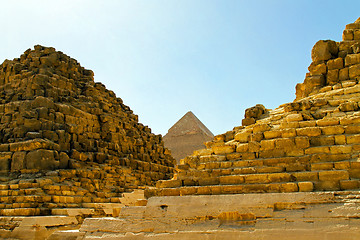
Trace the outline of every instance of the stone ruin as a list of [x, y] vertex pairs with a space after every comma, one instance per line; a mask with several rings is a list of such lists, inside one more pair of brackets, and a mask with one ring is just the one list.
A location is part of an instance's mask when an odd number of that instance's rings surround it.
[[191, 154], [196, 150], [205, 148], [204, 143], [213, 139], [214, 136], [210, 130], [190, 111], [189, 111], [178, 121], [169, 129], [167, 134], [163, 138], [165, 147], [172, 151], [171, 152], [172, 156], [176, 159], [177, 163], [182, 159]]
[[[273, 110], [266, 109], [259, 105], [247, 111], [243, 125], [225, 133], [215, 136], [213, 140], [206, 143], [206, 149], [199, 150], [183, 159], [175, 169], [175, 173], [172, 179], [157, 181], [156, 186], [145, 189], [146, 200], [142, 206], [128, 206], [121, 208], [117, 217], [101, 218], [86, 218], [78, 230], [66, 230], [54, 232], [48, 239], [127, 239], [131, 240], [204, 239], [208, 240], [231, 239], [326, 240], [355, 240], [360, 239], [360, 99], [360, 19], [353, 23], [347, 25], [341, 42], [323, 41], [316, 43], [312, 51], [312, 62], [304, 82], [296, 86], [296, 98], [293, 102], [284, 104]], [[28, 222], [24, 226], [32, 226]]]
[[148, 186], [153, 186], [157, 180], [171, 178], [173, 174], [174, 160], [164, 146], [161, 135], [152, 134], [150, 128], [139, 123], [138, 118], [112, 91], [107, 90], [103, 84], [94, 82], [93, 72], [82, 67], [77, 61], [54, 49], [37, 45], [34, 50], [27, 49], [20, 57], [13, 60], [5, 60], [0, 66], [0, 200], [0, 216], [49, 215], [64, 208], [81, 208], [92, 203], [121, 203], [122, 194]]

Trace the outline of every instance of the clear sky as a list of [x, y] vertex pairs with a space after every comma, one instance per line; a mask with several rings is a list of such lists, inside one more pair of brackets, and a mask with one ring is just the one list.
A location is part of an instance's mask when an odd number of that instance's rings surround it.
[[79, 61], [83, 67], [94, 70], [95, 81], [104, 83], [108, 89], [112, 90], [139, 116], [140, 122], [150, 127], [155, 134], [166, 134], [168, 129], [188, 111], [192, 111], [214, 134], [223, 133], [241, 124], [245, 109], [260, 103], [271, 110], [284, 103], [293, 101], [295, 97], [295, 84], [303, 81], [311, 60], [310, 55], [312, 47], [318, 40], [329, 39], [340, 41], [346, 24], [353, 22], [360, 16], [360, 1], [356, 0], [181, 0], [60, 0], [56, 1], [42, 0], [0, 0], [0, 20], [1, 24], [0, 45], [0, 62], [18, 57], [27, 49], [37, 44], [54, 47]]

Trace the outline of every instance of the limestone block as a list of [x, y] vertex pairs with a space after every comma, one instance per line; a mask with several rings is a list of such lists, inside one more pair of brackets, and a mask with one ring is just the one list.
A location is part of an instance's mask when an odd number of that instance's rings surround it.
[[231, 185], [240, 184], [244, 183], [244, 177], [242, 176], [236, 175], [232, 175], [230, 176], [223, 176], [219, 177], [220, 184], [223, 185]]
[[292, 175], [296, 180], [297, 181], [318, 181], [319, 179], [318, 172], [295, 172], [297, 173], [292, 173]]
[[40, 149], [36, 150], [35, 150], [28, 153], [27, 154], [25, 158], [26, 166], [27, 169], [37, 169], [50, 170], [57, 169], [59, 166], [59, 161], [56, 160], [54, 155], [54, 151], [50, 150]]
[[253, 133], [255, 133], [268, 131], [272, 128], [267, 124], [258, 124], [254, 125], [253, 129]]
[[353, 101], [350, 101], [342, 103], [339, 105], [339, 110], [343, 112], [355, 111], [358, 110], [359, 107], [357, 102]]
[[345, 68], [343, 68], [339, 70], [339, 81], [344, 81], [349, 79], [349, 68], [347, 67]]
[[313, 182], [300, 182], [298, 183], [299, 191], [300, 192], [312, 192], [314, 190], [314, 186]]
[[296, 135], [296, 129], [292, 128], [288, 129], [283, 129], [281, 132], [283, 138], [288, 138], [295, 137]]
[[339, 82], [339, 69], [334, 69], [332, 70], [328, 70], [328, 72], [326, 78], [326, 84], [329, 85], [334, 85]]
[[345, 67], [353, 65], [358, 64], [360, 63], [360, 54], [347, 54], [347, 56], [345, 58]]
[[9, 171], [10, 169], [11, 160], [12, 156], [12, 152], [0, 152], [0, 170], [2, 170]]
[[326, 135], [322, 135], [322, 136], [315, 137], [311, 137], [310, 140], [311, 147], [312, 146], [317, 146], [334, 145], [335, 143], [335, 137], [331, 135], [330, 136]]
[[270, 173], [272, 174], [268, 174], [268, 178], [270, 181], [271, 182], [287, 182], [291, 181], [291, 175], [288, 173]]
[[329, 126], [325, 127], [322, 127], [321, 130], [324, 135], [336, 135], [344, 133], [344, 127], [340, 126]]
[[[285, 150], [283, 149], [272, 149], [274, 150], [270, 150], [260, 151], [259, 154], [259, 158], [267, 158], [282, 157], [286, 156]], [[268, 161], [267, 159], [266, 161]]]
[[330, 149], [330, 153], [333, 154], [350, 153], [352, 152], [352, 146], [346, 145], [338, 145], [336, 146], [331, 146]]
[[281, 137], [282, 132], [277, 130], [272, 130], [274, 131], [267, 131], [263, 133], [266, 140], [267, 139], [271, 139]]
[[304, 128], [300, 128], [296, 129], [297, 135], [300, 136], [307, 136], [312, 137], [321, 135], [321, 129], [318, 127], [308, 127]]
[[296, 137], [294, 138], [296, 147], [301, 149], [308, 148], [310, 145], [309, 138], [307, 137]]
[[313, 63], [315, 62], [312, 62], [309, 67], [308, 69], [310, 73], [310, 75], [314, 76], [315, 75], [321, 75], [326, 74], [327, 70], [327, 67], [325, 63], [315, 64]]
[[275, 139], [275, 144], [276, 148], [281, 149], [285, 150], [283, 151], [288, 151], [292, 150], [295, 146], [295, 142], [294, 139], [288, 138], [278, 138], [280, 139]]
[[359, 180], [340, 180], [340, 186], [341, 190], [358, 189], [360, 185], [360, 184]]
[[180, 180], [159, 180], [161, 181], [157, 181], [156, 186], [158, 188], [173, 188], [182, 186], [182, 181]]
[[251, 175], [244, 175], [244, 179], [245, 183], [251, 183], [249, 184], [256, 183], [268, 183], [271, 181], [268, 178], [268, 174], [253, 174]]
[[354, 38], [353, 31], [352, 29], [348, 30], [350, 29], [346, 30], [344, 30], [342, 36], [342, 40], [344, 41], [353, 40]]
[[247, 143], [241, 143], [237, 145], [236, 152], [241, 152], [239, 153], [246, 152], [247, 152], [249, 148], [249, 144]]
[[350, 135], [346, 136], [346, 143], [349, 144], [353, 144], [360, 143], [360, 134], [355, 134], [357, 135]]
[[30, 151], [38, 149], [42, 149], [57, 150], [57, 151], [60, 150], [59, 145], [49, 140], [43, 139], [34, 139], [32, 140], [31, 140], [20, 142], [11, 143], [10, 146], [10, 151], [16, 152], [17, 151]]
[[275, 140], [271, 139], [272, 140], [262, 140], [260, 143], [260, 149], [261, 151], [274, 149], [275, 147]]
[[328, 60], [337, 56], [338, 52], [338, 48], [335, 41], [327, 40], [319, 40], [314, 46], [311, 53], [312, 61], [315, 62], [319, 61]]
[[355, 64], [357, 65], [353, 65], [349, 67], [349, 78], [351, 79], [355, 79], [360, 76], [360, 64]]
[[345, 134], [356, 134], [360, 133], [360, 126], [358, 125], [351, 125], [349, 126], [345, 126]]
[[321, 146], [317, 147], [312, 147], [305, 149], [305, 154], [311, 154], [324, 153], [328, 153], [330, 152], [330, 148], [327, 146]]
[[343, 58], [335, 58], [337, 59], [332, 59], [327, 62], [327, 66], [328, 70], [337, 69], [342, 69], [344, 66], [344, 62]]
[[264, 137], [262, 132], [258, 132], [256, 133], [250, 134], [249, 141], [250, 142], [260, 142]]
[[323, 171], [319, 172], [319, 180], [322, 181], [333, 181], [344, 180], [348, 180], [349, 178], [349, 172], [344, 170], [337, 170], [335, 171]]
[[236, 134], [235, 133], [234, 139], [239, 142], [241, 143], [245, 143], [248, 142], [249, 138], [251, 133], [249, 132], [240, 132]]
[[24, 151], [20, 151], [22, 152], [15, 152], [12, 157], [11, 166], [11, 171], [18, 171], [24, 169], [25, 169], [25, 160], [26, 152]]
[[[180, 190], [180, 196], [191, 195], [195, 195], [197, 193], [197, 189], [199, 188], [193, 187], [181, 187]], [[176, 196], [174, 195], [170, 195], [166, 194], [166, 196]]]
[[346, 136], [344, 135], [336, 135], [335, 137], [334, 135], [335, 144], [338, 145], [342, 145], [346, 144]]
[[339, 180], [327, 180], [325, 181], [315, 182], [314, 185], [314, 189], [318, 191], [336, 191], [340, 190], [340, 185]]
[[358, 116], [354, 116], [352, 117], [345, 117], [340, 119], [340, 124], [343, 125], [358, 124], [360, 123], [360, 117]]
[[283, 183], [280, 188], [281, 192], [298, 192], [299, 190], [298, 185], [295, 183]]
[[259, 152], [260, 150], [260, 144], [259, 142], [251, 141], [248, 146], [249, 146], [249, 152]]
[[335, 169], [340, 170], [346, 170], [350, 169], [350, 162], [346, 161], [344, 162], [335, 162], [334, 165]]
[[327, 163], [315, 163], [311, 164], [311, 171], [324, 170], [332, 170], [334, 167], [334, 163], [330, 162], [325, 162]]

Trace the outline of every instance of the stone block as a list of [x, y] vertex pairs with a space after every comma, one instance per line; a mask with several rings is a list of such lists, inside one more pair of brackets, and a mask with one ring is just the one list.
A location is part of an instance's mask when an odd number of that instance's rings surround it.
[[159, 188], [172, 188], [181, 187], [182, 185], [182, 181], [180, 180], [161, 180], [156, 182], [156, 187]]
[[336, 145], [342, 145], [346, 144], [346, 136], [344, 135], [338, 135], [334, 136], [334, 141]]
[[213, 152], [217, 155], [221, 155], [225, 154], [232, 153], [235, 151], [235, 145], [225, 145], [221, 146], [215, 146], [212, 148]]
[[360, 170], [359, 168], [355, 169], [352, 169], [352, 168], [348, 170], [350, 178], [353, 179], [360, 179]]
[[275, 147], [278, 149], [283, 149], [284, 151], [288, 151], [294, 148], [295, 148], [295, 143], [294, 139], [288, 138], [278, 138], [280, 139], [275, 139]]
[[352, 151], [352, 146], [346, 145], [337, 145], [335, 146], [331, 146], [330, 149], [330, 153], [333, 154], [334, 154], [351, 153]]
[[[187, 191], [183, 189], [185, 188], [163, 188], [162, 190], [161, 188], [158, 194], [161, 196], [176, 196], [189, 195], [191, 192], [192, 191]], [[193, 189], [195, 189], [194, 187]], [[188, 192], [189, 194], [187, 194]], [[195, 192], [196, 194], [196, 191]]]
[[346, 170], [350, 169], [350, 162], [346, 161], [341, 161], [343, 162], [335, 162], [334, 164], [334, 168], [337, 170]]
[[311, 154], [324, 153], [328, 153], [330, 152], [330, 148], [327, 146], [321, 146], [317, 147], [312, 147], [305, 149], [305, 154]]
[[297, 180], [295, 181], [318, 181], [319, 179], [318, 172], [298, 172], [290, 174]]
[[316, 125], [322, 127], [330, 126], [334, 126], [338, 125], [340, 121], [339, 120], [339, 119], [334, 117], [332, 118], [324, 117], [326, 118], [324, 118], [317, 120], [316, 121]]
[[232, 175], [228, 176], [220, 176], [219, 179], [221, 185], [231, 185], [240, 184], [244, 183], [244, 178], [243, 176], [235, 175]]
[[326, 84], [329, 85], [334, 85], [339, 82], [339, 71], [338, 69], [334, 69], [332, 70], [328, 70], [328, 72], [326, 76]]
[[344, 30], [342, 36], [343, 41], [350, 41], [354, 39], [353, 32], [353, 30], [351, 29], [349, 30]]
[[328, 126], [324, 127], [321, 127], [321, 130], [324, 135], [336, 135], [343, 134], [345, 130], [344, 131], [344, 127], [340, 126]]
[[269, 131], [271, 128], [269, 124], [255, 124], [253, 128], [253, 133], [257, 133], [262, 132], [260, 133], [267, 131]]
[[204, 186], [215, 185], [219, 185], [220, 181], [219, 178], [213, 177], [208, 177], [204, 178], [201, 178], [198, 180], [199, 186]]
[[240, 152], [240, 153], [244, 152], [248, 152], [249, 146], [249, 144], [247, 143], [241, 143], [239, 144], [238, 144], [236, 148], [236, 152]]
[[360, 134], [355, 134], [357, 135], [350, 135], [346, 136], [346, 143], [349, 144], [356, 144], [360, 143]]
[[360, 185], [360, 184], [359, 180], [340, 180], [340, 186], [341, 190], [342, 190], [359, 189]]
[[263, 151], [267, 150], [271, 150], [275, 148], [275, 140], [271, 139], [272, 140], [262, 140], [260, 143], [260, 150]]
[[338, 48], [336, 43], [335, 41], [327, 40], [319, 40], [314, 46], [311, 53], [312, 61], [314, 62], [328, 60], [332, 58], [337, 56], [338, 52]]
[[288, 173], [270, 173], [269, 175], [268, 173], [268, 178], [270, 181], [271, 182], [287, 182], [291, 181], [291, 175]]
[[315, 182], [314, 185], [314, 190], [319, 191], [336, 191], [340, 190], [340, 184], [339, 180], [327, 180], [325, 181]]
[[345, 67], [353, 65], [358, 64], [360, 63], [360, 54], [347, 54], [347, 56], [345, 58]]
[[299, 190], [298, 185], [295, 183], [283, 183], [282, 185], [281, 183], [280, 191], [283, 192], [298, 192]]
[[330, 135], [331, 136], [323, 135], [321, 136], [315, 137], [311, 137], [310, 140], [310, 145], [313, 146], [319, 146], [334, 145], [335, 143], [335, 137]]
[[324, 170], [332, 170], [334, 167], [334, 163], [330, 162], [326, 162], [324, 163], [315, 163], [311, 164], [311, 171]]
[[349, 172], [345, 170], [335, 170], [333, 171], [323, 171], [319, 172], [319, 180], [322, 181], [333, 181], [344, 180], [348, 180], [349, 178]]
[[288, 122], [295, 122], [302, 121], [303, 119], [303, 118], [302, 114], [288, 114], [290, 115], [286, 116], [285, 120]]
[[264, 134], [264, 138], [266, 139], [270, 139], [277, 138], [281, 137], [282, 132], [277, 130], [272, 130], [274, 131], [267, 131], [262, 134]]
[[262, 132], [258, 132], [256, 133], [250, 134], [249, 141], [250, 142], [260, 142], [264, 137]]
[[244, 179], [245, 183], [253, 184], [254, 183], [268, 183], [271, 181], [268, 178], [268, 174], [254, 174], [250, 175], [244, 175]]
[[298, 183], [299, 191], [300, 192], [312, 192], [314, 190], [314, 186], [313, 182], [300, 182]]
[[296, 147], [297, 148], [301, 149], [308, 148], [310, 146], [310, 142], [308, 137], [295, 137], [294, 139]]
[[325, 63], [315, 64], [313, 63], [315, 62], [312, 62], [309, 67], [308, 69], [310, 73], [310, 75], [314, 76], [315, 75], [321, 75], [326, 74], [327, 70], [327, 67]]
[[18, 171], [24, 169], [25, 169], [25, 160], [26, 152], [24, 151], [20, 151], [22, 152], [15, 152], [12, 157], [11, 166], [11, 171]]
[[345, 126], [345, 134], [359, 134], [360, 132], [360, 126], [358, 125], [348, 125], [350, 126]]
[[351, 79], [355, 79], [360, 76], [360, 64], [355, 64], [357, 65], [353, 65], [349, 67], [349, 78]]
[[50, 150], [40, 149], [37, 150], [35, 150], [28, 153], [27, 154], [25, 158], [26, 166], [27, 170], [28, 169], [51, 170], [59, 168], [59, 161], [56, 160], [54, 155], [54, 151]]
[[259, 142], [251, 141], [248, 146], [249, 146], [249, 152], [259, 152], [260, 150], [260, 144]]
[[259, 158], [273, 158], [282, 157], [286, 156], [286, 153], [284, 149], [273, 149], [271, 150], [260, 151], [259, 154]]
[[327, 62], [327, 66], [328, 70], [337, 69], [342, 69], [344, 66], [344, 59], [342, 58], [335, 58], [337, 59], [332, 59]]
[[11, 162], [12, 154], [14, 153], [10, 152], [0, 152], [0, 171], [9, 171], [11, 166]]
[[321, 135], [321, 129], [318, 127], [305, 127], [307, 128], [302, 128], [296, 129], [297, 135], [300, 136], [306, 136], [310, 137], [319, 136]]
[[349, 69], [347, 66], [346, 68], [340, 69], [339, 72], [339, 81], [344, 81], [349, 79]]
[[236, 133], [234, 137], [235, 140], [241, 143], [245, 143], [249, 141], [249, 138], [251, 133], [249, 132], [238, 132], [240, 133]]

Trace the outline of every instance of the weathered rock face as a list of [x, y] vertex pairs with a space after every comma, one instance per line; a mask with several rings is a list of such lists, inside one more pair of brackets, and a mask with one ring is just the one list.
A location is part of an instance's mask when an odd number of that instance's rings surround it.
[[[141, 186], [153, 185], [156, 180], [170, 178], [173, 172], [174, 160], [164, 147], [161, 136], [152, 134], [149, 128], [138, 123], [138, 117], [111, 91], [107, 90], [103, 84], [94, 82], [93, 72], [80, 66], [77, 61], [54, 49], [35, 45], [35, 50], [28, 50], [20, 57], [11, 61], [6, 60], [0, 66], [0, 169], [2, 176], [1, 194], [0, 215], [4, 213], [4, 209], [27, 208], [48, 209], [67, 206], [78, 207], [85, 202], [117, 202], [122, 192]], [[35, 189], [37, 200], [15, 197], [30, 188]]]
[[204, 149], [205, 147], [204, 143], [213, 139], [214, 136], [208, 128], [190, 111], [189, 111], [177, 122], [169, 129], [167, 134], [163, 137], [165, 146], [166, 147], [171, 150], [172, 155], [177, 161], [179, 164], [179, 161], [187, 156], [192, 154], [194, 150]]

